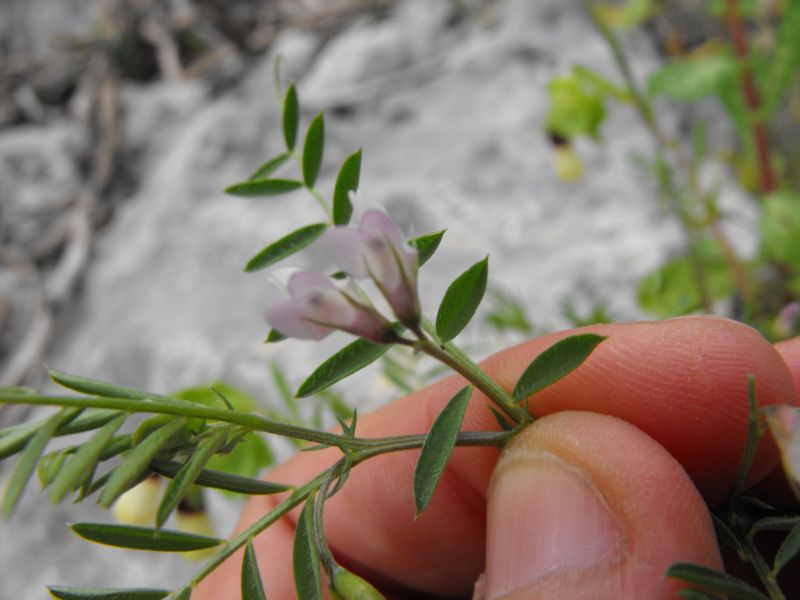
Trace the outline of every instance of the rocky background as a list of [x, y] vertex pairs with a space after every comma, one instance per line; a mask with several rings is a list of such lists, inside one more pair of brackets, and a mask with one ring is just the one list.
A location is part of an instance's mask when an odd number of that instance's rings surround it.
[[[317, 111], [326, 110], [328, 144], [319, 188], [329, 194], [339, 166], [348, 153], [363, 147], [362, 197], [385, 206], [407, 231], [419, 234], [447, 227], [443, 245], [421, 274], [423, 304], [432, 315], [444, 290], [457, 273], [489, 253], [492, 286], [523, 301], [538, 332], [568, 326], [563, 303], [569, 298], [580, 315], [601, 304], [615, 321], [642, 318], [635, 301], [635, 282], [681, 245], [681, 233], [658, 207], [652, 181], [632, 158], [650, 153], [651, 142], [631, 109], [613, 108], [600, 144], [578, 145], [587, 170], [583, 180], [567, 186], [554, 175], [552, 148], [543, 131], [548, 79], [580, 62], [616, 79], [608, 49], [585, 17], [578, 0], [277, 0], [271, 1], [157, 0], [6, 0], [0, 8], [0, 383], [46, 387], [43, 365], [146, 389], [165, 392], [222, 378], [253, 393], [267, 405], [277, 402], [268, 373], [272, 361], [283, 366], [293, 386], [347, 339], [337, 335], [320, 344], [297, 342], [265, 345], [264, 305], [276, 294], [263, 273], [243, 274], [243, 264], [263, 246], [294, 228], [321, 218], [315, 203], [302, 192], [281, 198], [243, 199], [224, 196], [223, 189], [281, 150], [280, 118], [273, 82], [274, 57], [283, 55], [283, 84], [296, 79], [306, 125]], [[64, 522], [109, 518], [91, 505], [51, 507], [32, 484], [14, 520], [0, 524], [0, 598], [44, 598], [44, 585], [170, 587], [184, 580], [195, 567], [177, 558], [102, 549], [74, 538]], [[362, 373], [343, 393], [358, 407], [375, 406], [395, 394], [375, 369]], [[635, 72], [641, 78], [660, 61], [653, 38], [639, 33], [625, 37]], [[740, 197], [726, 192], [732, 238], [746, 247], [754, 242], [745, 232], [754, 217]], [[514, 339], [477, 322], [462, 338], [478, 356]], [[238, 506], [216, 500], [212, 508], [222, 535], [231, 528]], [[26, 413], [15, 407], [0, 409], [0, 427], [19, 421]], [[664, 105], [665, 123], [679, 131], [682, 115]], [[299, 266], [320, 262], [313, 250], [292, 260]]]

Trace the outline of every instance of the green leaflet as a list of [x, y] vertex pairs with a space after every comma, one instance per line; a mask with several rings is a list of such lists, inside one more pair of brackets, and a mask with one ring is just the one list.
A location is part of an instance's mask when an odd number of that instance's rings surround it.
[[288, 152], [277, 155], [257, 168], [255, 172], [248, 178], [248, 181], [267, 178], [272, 174], [286, 162], [290, 156]]
[[245, 197], [260, 197], [273, 196], [285, 194], [298, 189], [303, 186], [302, 182], [296, 180], [284, 179], [258, 179], [232, 185], [225, 189], [225, 193], [236, 196]]
[[266, 596], [260, 574], [252, 541], [248, 541], [244, 555], [241, 574], [241, 592], [242, 600], [266, 600]]
[[150, 462], [158, 453], [186, 424], [186, 418], [172, 418], [163, 425], [151, 433], [133, 449], [113, 471], [99, 501], [103, 506], [108, 507], [124, 492], [131, 487], [148, 467]]
[[61, 600], [160, 600], [169, 595], [170, 591], [166, 590], [146, 588], [118, 589], [101, 589], [73, 588], [54, 586], [49, 586], [48, 589], [53, 596]]
[[417, 249], [418, 255], [418, 266], [422, 266], [431, 258], [438, 248], [446, 230], [444, 229], [439, 231], [424, 235], [411, 240], [411, 244]]
[[387, 344], [378, 344], [362, 339], [358, 339], [348, 345], [321, 364], [301, 385], [296, 394], [300, 398], [309, 396], [319, 392], [365, 367], [372, 363], [389, 350], [391, 346]]
[[567, 337], [554, 344], [540, 354], [531, 362], [517, 382], [513, 392], [513, 398], [515, 402], [521, 402], [542, 389], [558, 381], [573, 371], [585, 361], [597, 345], [607, 338], [594, 334], [580, 334]]
[[224, 540], [184, 532], [150, 528], [130, 525], [95, 523], [76, 523], [69, 526], [77, 535], [92, 542], [115, 547], [141, 550], [165, 552], [184, 552], [210, 548], [222, 544]]
[[767, 596], [748, 584], [728, 574], [705, 566], [689, 563], [675, 563], [666, 571], [666, 576], [679, 579], [719, 593], [728, 594], [731, 599], [746, 600], [768, 600]]
[[298, 600], [322, 600], [322, 584], [319, 559], [314, 539], [313, 519], [314, 505], [314, 495], [309, 495], [296, 526], [293, 550], [293, 567], [295, 584]]
[[[215, 470], [202, 469], [193, 483], [198, 486], [219, 489], [236, 493], [251, 495], [262, 495], [278, 493], [288, 490], [291, 486], [251, 478]], [[150, 468], [157, 473], [168, 478], [175, 478], [184, 465], [180, 463], [159, 459], [150, 463]]]
[[362, 151], [358, 150], [347, 158], [343, 164], [338, 174], [334, 190], [333, 203], [333, 221], [335, 225], [347, 225], [352, 215], [353, 209], [349, 196], [351, 191], [356, 191], [359, 185], [360, 173], [362, 158]]
[[32, 475], [41, 456], [50, 440], [61, 425], [76, 416], [79, 411], [75, 409], [63, 409], [48, 418], [39, 428], [26, 445], [24, 453], [16, 465], [7, 485], [2, 504], [2, 513], [5, 520], [10, 518], [16, 506], [27, 483]]
[[800, 551], [800, 524], [796, 524], [791, 530], [780, 546], [775, 557], [773, 569], [773, 573], [777, 575]]
[[287, 89], [285, 94], [282, 115], [282, 121], [284, 137], [287, 149], [290, 151], [294, 149], [296, 141], [299, 122], [299, 104], [296, 89], [293, 81]]
[[319, 113], [314, 119], [309, 126], [304, 143], [302, 159], [303, 180], [307, 188], [312, 188], [316, 181], [322, 162], [325, 138], [324, 113]]
[[321, 236], [329, 226], [324, 223], [317, 223], [305, 226], [290, 233], [262, 249], [259, 253], [249, 260], [244, 270], [248, 273], [269, 267], [305, 248]]
[[735, 60], [729, 53], [718, 53], [676, 60], [666, 64], [651, 74], [648, 80], [648, 90], [651, 95], [661, 94], [680, 101], [694, 101], [717, 92], [737, 74], [737, 65]]
[[417, 515], [421, 514], [430, 501], [441, 477], [453, 452], [462, 421], [471, 395], [472, 388], [468, 386], [458, 392], [448, 403], [436, 419], [426, 437], [414, 472], [413, 489]]
[[169, 482], [157, 512], [156, 525], [160, 528], [187, 493], [189, 488], [194, 482], [203, 468], [223, 443], [230, 431], [231, 427], [219, 427], [210, 434], [198, 447], [174, 478]]
[[51, 485], [50, 498], [53, 503], [58, 503], [72, 490], [82, 483], [93, 471], [104, 452], [111, 442], [114, 434], [124, 422], [128, 414], [123, 413], [116, 417], [94, 433], [92, 437], [79, 448], [74, 457], [67, 462], [60, 470]]
[[485, 292], [488, 276], [488, 256], [472, 266], [456, 278], [448, 288], [440, 305], [437, 315], [435, 325], [436, 332], [442, 342], [450, 341], [458, 335], [470, 321], [479, 306]]

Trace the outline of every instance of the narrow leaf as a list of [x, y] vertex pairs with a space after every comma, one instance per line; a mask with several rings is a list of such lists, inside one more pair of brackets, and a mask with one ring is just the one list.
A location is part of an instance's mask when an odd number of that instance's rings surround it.
[[23, 423], [0, 431], [0, 460], [8, 457], [22, 450], [44, 421], [38, 421], [31, 423]]
[[178, 531], [164, 530], [129, 525], [94, 523], [76, 523], [69, 526], [79, 536], [92, 542], [115, 547], [142, 550], [165, 552], [184, 552], [209, 548], [220, 545], [223, 540], [195, 534]]
[[[194, 485], [250, 495], [262, 495], [278, 493], [289, 490], [290, 486], [242, 476], [209, 469], [202, 469], [194, 482]], [[184, 465], [179, 463], [165, 460], [155, 460], [150, 463], [150, 468], [160, 475], [170, 478], [175, 478]]]
[[413, 490], [417, 516], [421, 514], [430, 501], [453, 451], [461, 425], [472, 391], [471, 387], [467, 386], [458, 392], [448, 403], [434, 422], [423, 444], [420, 456], [415, 468], [413, 484]]
[[333, 221], [335, 225], [347, 225], [352, 215], [353, 209], [350, 199], [350, 192], [357, 190], [359, 185], [362, 156], [362, 151], [358, 150], [347, 158], [343, 164], [337, 177], [334, 191], [333, 202]]
[[789, 562], [795, 558], [800, 550], [800, 524], [796, 524], [792, 529], [784, 540], [779, 548], [774, 561], [773, 572], [775, 574], [779, 573]]
[[245, 267], [245, 272], [251, 272], [271, 266], [308, 246], [322, 235], [329, 225], [322, 223], [316, 223], [296, 230], [267, 246], [251, 259]]
[[260, 166], [256, 170], [248, 179], [250, 181], [267, 178], [272, 174], [286, 162], [290, 156], [288, 152], [277, 155]]
[[295, 584], [298, 600], [322, 600], [322, 585], [319, 559], [314, 539], [313, 521], [314, 497], [309, 495], [296, 526], [293, 549], [293, 567]]
[[458, 335], [469, 322], [475, 313], [485, 293], [488, 275], [488, 256], [468, 269], [456, 278], [447, 290], [442, 301], [437, 314], [435, 326], [436, 332], [442, 342], [450, 341]]
[[521, 402], [542, 389], [558, 381], [573, 371], [585, 361], [597, 345], [607, 338], [594, 334], [580, 334], [565, 338], [549, 347], [532, 361], [517, 382], [513, 392], [514, 402]]
[[48, 373], [51, 379], [56, 383], [68, 389], [90, 395], [133, 399], [156, 398], [160, 396], [156, 394], [152, 394], [135, 389], [81, 376], [74, 375], [53, 369], [48, 369]]
[[304, 184], [298, 180], [280, 179], [257, 179], [259, 180], [248, 181], [232, 185], [225, 189], [225, 193], [236, 196], [245, 197], [251, 197], [272, 196], [285, 194], [298, 189]]
[[418, 250], [418, 265], [421, 266], [427, 262], [431, 258], [438, 248], [446, 230], [444, 228], [443, 230], [418, 237], [412, 240], [412, 244]]
[[314, 119], [309, 126], [306, 136], [303, 149], [302, 161], [303, 179], [306, 186], [310, 188], [314, 186], [321, 166], [325, 139], [324, 117], [323, 113], [319, 113]]
[[22, 456], [16, 465], [7, 485], [2, 504], [2, 513], [5, 520], [10, 518], [26, 485], [34, 471], [38, 462], [48, 443], [60, 425], [66, 420], [72, 417], [78, 412], [74, 409], [64, 409], [50, 416], [29, 441]]
[[249, 541], [246, 547], [242, 565], [241, 582], [241, 592], [242, 600], [266, 600], [266, 596], [260, 574], [252, 541]]
[[100, 429], [85, 443], [79, 448], [74, 457], [62, 467], [51, 486], [50, 496], [52, 503], [58, 503], [65, 497], [67, 493], [74, 489], [91, 474], [116, 432], [126, 419], [127, 414], [121, 414], [109, 422]]
[[768, 600], [767, 596], [748, 584], [728, 574], [705, 566], [689, 563], [675, 563], [666, 571], [666, 576], [682, 580], [716, 592], [727, 594], [733, 599], [744, 600]]
[[167, 590], [144, 588], [118, 589], [102, 589], [72, 588], [56, 586], [49, 586], [48, 589], [52, 596], [61, 600], [160, 600], [167, 597], [171, 592]]
[[691, 589], [685, 589], [677, 592], [677, 596], [689, 600], [720, 600], [719, 597], [708, 593], [697, 590]]
[[148, 467], [150, 462], [158, 453], [186, 424], [186, 418], [172, 418], [165, 424], [151, 433], [128, 454], [119, 466], [114, 469], [99, 501], [101, 505], [108, 507], [124, 492], [130, 488], [139, 477]]
[[160, 528], [187, 493], [189, 488], [194, 482], [205, 465], [213, 456], [227, 437], [230, 427], [220, 427], [214, 431], [203, 441], [168, 485], [158, 509], [156, 519], [156, 526]]
[[291, 151], [295, 147], [299, 122], [299, 104], [296, 89], [294, 83], [291, 83], [287, 89], [284, 99], [282, 119], [283, 131], [287, 150]]
[[361, 339], [358, 339], [348, 345], [325, 361], [302, 383], [296, 394], [300, 398], [312, 395], [347, 377], [372, 363], [385, 353], [392, 346], [383, 344], [378, 344]]
[[61, 425], [55, 435], [62, 436], [75, 434], [93, 430], [101, 427], [122, 413], [120, 411], [111, 409], [97, 409], [99, 410], [88, 411], [82, 414], [73, 420]]

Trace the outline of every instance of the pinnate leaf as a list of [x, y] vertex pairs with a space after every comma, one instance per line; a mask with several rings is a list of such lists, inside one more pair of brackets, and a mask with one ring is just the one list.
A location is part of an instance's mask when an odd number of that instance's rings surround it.
[[321, 236], [328, 227], [326, 223], [318, 223], [305, 226], [290, 233], [264, 248], [248, 262], [245, 268], [245, 272], [251, 272], [269, 267], [305, 248]]
[[596, 334], [579, 334], [562, 339], [548, 348], [534, 359], [519, 378], [513, 392], [514, 401], [521, 402], [533, 394], [565, 377], [583, 363], [599, 343], [607, 338]]
[[[288, 490], [290, 486], [210, 469], [202, 469], [194, 482], [194, 485], [250, 495], [262, 495], [278, 493]], [[158, 459], [150, 463], [150, 467], [157, 473], [168, 478], [175, 478], [184, 465], [176, 462]]]
[[420, 456], [414, 470], [413, 490], [417, 516], [423, 511], [430, 501], [453, 451], [461, 425], [472, 391], [471, 387], [467, 386], [458, 392], [448, 403], [434, 422], [423, 444]]
[[456, 337], [467, 325], [475, 313], [485, 293], [488, 276], [488, 256], [472, 266], [456, 278], [447, 290], [442, 301], [437, 314], [435, 326], [437, 334], [443, 343], [449, 341]]

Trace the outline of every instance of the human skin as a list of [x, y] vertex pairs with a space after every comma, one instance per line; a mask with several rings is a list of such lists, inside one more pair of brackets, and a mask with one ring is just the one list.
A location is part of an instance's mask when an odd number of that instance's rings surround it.
[[[338, 562], [374, 583], [391, 597], [469, 597], [476, 578], [487, 569], [489, 597], [530, 598], [670, 598], [679, 584], [662, 576], [670, 563], [684, 560], [722, 567], [705, 501], [715, 505], [724, 500], [732, 484], [746, 439], [748, 375], [754, 375], [759, 405], [796, 403], [795, 379], [800, 380], [800, 340], [772, 346], [749, 326], [713, 317], [692, 317], [652, 323], [600, 325], [543, 336], [501, 352], [484, 361], [483, 368], [509, 391], [532, 359], [555, 342], [571, 334], [592, 332], [608, 336], [578, 370], [531, 398], [530, 410], [539, 420], [509, 446], [498, 467], [499, 452], [492, 448], [457, 448], [428, 507], [416, 520], [411, 485], [417, 450], [381, 456], [356, 466], [342, 490], [325, 504], [325, 532]], [[543, 481], [542, 489], [552, 488], [553, 502], [568, 511], [570, 483], [551, 485], [550, 472], [574, 473], [604, 508], [597, 513], [602, 537], [606, 509], [613, 529], [613, 552], [600, 552], [600, 559], [570, 564], [548, 554], [557, 568], [543, 568], [539, 550], [529, 548], [523, 535], [509, 547], [515, 523], [535, 522], [537, 514], [548, 514], [547, 493], [538, 497], [526, 482]], [[426, 432], [442, 407], [466, 383], [455, 375], [358, 419], [358, 436], [377, 437]], [[294, 598], [291, 558], [292, 538], [298, 511], [293, 511], [255, 539], [255, 550], [269, 598]], [[298, 455], [269, 474], [269, 480], [299, 485], [321, 472], [341, 455], [337, 449]], [[193, 599], [239, 598], [240, 552], [198, 586]], [[474, 393], [462, 425], [463, 431], [494, 430], [498, 427], [481, 394]], [[761, 443], [748, 478], [748, 486], [762, 479], [779, 464], [777, 450], [768, 435]], [[281, 496], [251, 498], [236, 530], [241, 530], [279, 503]], [[569, 538], [570, 527], [551, 531], [557, 541], [560, 530]], [[557, 509], [552, 519], [564, 519]], [[521, 554], [516, 565], [508, 561]]]

